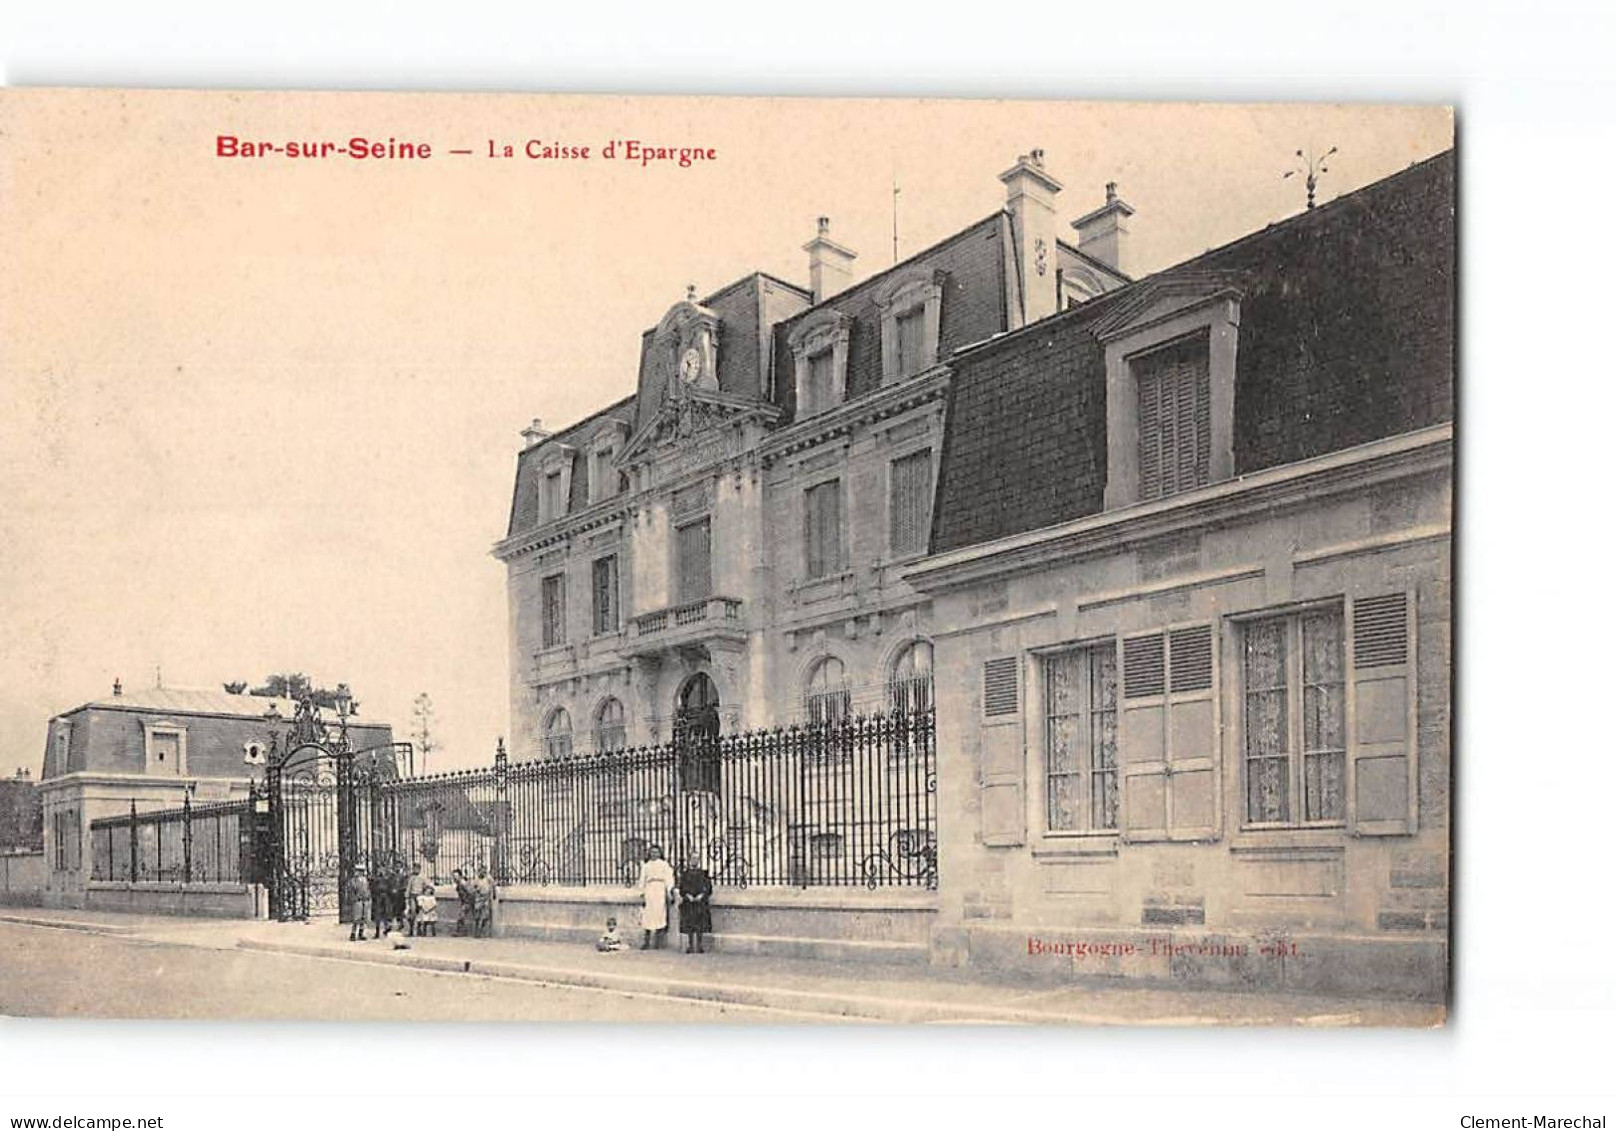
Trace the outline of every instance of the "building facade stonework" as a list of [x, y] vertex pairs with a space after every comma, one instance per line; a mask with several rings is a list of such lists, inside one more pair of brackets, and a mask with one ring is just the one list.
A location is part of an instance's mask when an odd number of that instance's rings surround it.
[[525, 432], [507, 536], [494, 549], [508, 569], [514, 755], [540, 759], [668, 741], [688, 725], [732, 731], [890, 711], [935, 709], [938, 882], [921, 911], [928, 959], [1058, 978], [1107, 974], [1243, 987], [1442, 996], [1448, 947], [1454, 202], [1452, 152], [1176, 266], [1136, 280], [1125, 274], [1131, 210], [1108, 185], [1105, 203], [1057, 234], [1058, 185], [1034, 150], [1004, 173], [1005, 208], [898, 265], [860, 281], [825, 220], [809, 244], [809, 288], [755, 274], [698, 300], [693, 290], [644, 333], [636, 394], [559, 433]]

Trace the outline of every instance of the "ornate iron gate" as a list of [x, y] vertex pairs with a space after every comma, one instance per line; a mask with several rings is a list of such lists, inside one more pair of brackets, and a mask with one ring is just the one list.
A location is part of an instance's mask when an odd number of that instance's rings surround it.
[[326, 730], [312, 702], [303, 702], [285, 741], [285, 756], [278, 755], [278, 736], [272, 736], [266, 778], [268, 801], [268, 858], [266, 862], [271, 917], [283, 921], [335, 914], [343, 922], [351, 921], [350, 882], [357, 868], [366, 867], [373, 876], [404, 872], [403, 854], [398, 850], [397, 798], [380, 790], [383, 782], [397, 779], [411, 745], [401, 742], [355, 753], [350, 749], [345, 725], [334, 734]]
[[294, 746], [283, 759], [272, 759], [266, 777], [270, 810], [270, 910], [273, 917], [282, 921], [337, 914], [342, 910], [344, 887], [344, 845], [341, 796], [341, 756], [320, 743], [307, 742]]

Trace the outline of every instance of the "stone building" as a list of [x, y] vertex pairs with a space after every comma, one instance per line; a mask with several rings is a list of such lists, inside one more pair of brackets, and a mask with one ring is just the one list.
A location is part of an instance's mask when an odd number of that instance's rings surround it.
[[[203, 689], [156, 688], [127, 692], [116, 682], [111, 695], [61, 713], [50, 720], [40, 784], [45, 832], [46, 868], [45, 903], [52, 906], [85, 906], [87, 892], [93, 891], [90, 823], [97, 818], [119, 816], [177, 808], [189, 797], [196, 804], [246, 797], [250, 781], [263, 781], [265, 749], [271, 734], [283, 732], [285, 724], [265, 719], [271, 707], [281, 721], [293, 719], [296, 704], [289, 700]], [[385, 723], [350, 721], [348, 729], [356, 751], [391, 744], [393, 732]]]
[[1440, 996], [1445, 984], [1448, 931], [1455, 164], [1451, 152], [1087, 304], [955, 356], [931, 556], [905, 573], [910, 586], [931, 599], [938, 691], [941, 888], [932, 959], [1026, 970], [1113, 973], [1242, 985]]
[[929, 704], [932, 618], [928, 600], [902, 580], [902, 569], [925, 554], [953, 353], [1121, 286], [1128, 206], [1112, 192], [1063, 238], [1055, 208], [1060, 187], [1035, 150], [1004, 172], [1005, 207], [893, 267], [854, 282], [855, 253], [836, 242], [824, 217], [807, 245], [809, 286], [803, 287], [758, 272], [698, 298], [693, 288], [643, 334], [636, 394], [552, 435], [534, 422], [519, 460], [508, 531], [493, 551], [508, 569], [513, 756], [522, 759], [667, 741], [680, 717], [730, 732], [898, 704]]
[[[849, 890], [768, 896], [766, 935], [848, 929], [868, 953], [1063, 977], [1091, 973], [1230, 985], [1441, 995], [1447, 958], [1451, 492], [1454, 359], [1454, 204], [1452, 152], [1144, 279], [1126, 274], [1129, 208], [1114, 192], [1059, 238], [1054, 182], [1036, 150], [1004, 172], [1004, 209], [861, 282], [824, 220], [808, 245], [809, 287], [758, 274], [676, 304], [643, 336], [636, 394], [554, 435], [533, 424], [519, 460], [508, 534], [494, 549], [508, 571], [512, 715], [518, 759], [667, 741], [681, 724], [730, 731], [898, 707], [936, 707], [937, 891], [897, 895]], [[763, 897], [729, 892], [738, 909]]]

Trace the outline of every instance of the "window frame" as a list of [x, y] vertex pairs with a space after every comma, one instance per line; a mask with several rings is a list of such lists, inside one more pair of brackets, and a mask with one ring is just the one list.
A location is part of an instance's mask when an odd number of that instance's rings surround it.
[[[842, 479], [839, 474], [807, 483], [803, 488], [803, 578], [805, 583], [813, 583], [835, 577], [846, 571], [848, 562], [846, 506]], [[823, 552], [827, 547], [819, 547], [820, 570], [815, 571], [816, 546], [814, 532], [821, 524], [815, 523], [814, 498], [828, 491], [835, 500], [835, 556], [828, 556]]]
[[[552, 760], [571, 756], [574, 749], [574, 732], [570, 711], [563, 705], [557, 705], [545, 717], [542, 736], [546, 760]], [[558, 729], [557, 722], [565, 720], [565, 730]], [[564, 742], [564, 748], [558, 753], [558, 746]]]
[[[809, 313], [788, 335], [788, 345], [792, 352], [794, 364], [795, 417], [799, 420], [820, 414], [845, 402], [847, 398], [847, 371], [852, 319], [839, 310], [826, 309]], [[813, 404], [808, 396], [811, 360], [829, 352], [831, 365], [829, 403]]]
[[[940, 323], [944, 275], [936, 270], [918, 269], [903, 273], [889, 282], [877, 297], [877, 305], [881, 312], [881, 364], [883, 385], [909, 379], [926, 372], [937, 364], [940, 356]], [[899, 319], [912, 315], [918, 310], [921, 318], [920, 351], [917, 358], [911, 359], [904, 356], [900, 346]]]
[[[1037, 724], [1038, 775], [1041, 783], [1038, 794], [1039, 818], [1037, 825], [1043, 837], [1050, 840], [1093, 839], [1116, 840], [1121, 836], [1123, 820], [1124, 763], [1122, 745], [1122, 669], [1121, 638], [1114, 634], [1068, 642], [1033, 652], [1038, 674], [1028, 698], [1038, 697], [1027, 705], [1034, 710]], [[1050, 780], [1054, 777], [1052, 751], [1053, 698], [1049, 685], [1052, 662], [1076, 655], [1086, 657], [1082, 669], [1084, 686], [1092, 693], [1093, 670], [1086, 658], [1103, 653], [1111, 656], [1113, 687], [1113, 765], [1107, 770], [1095, 771], [1091, 748], [1092, 725], [1087, 728], [1079, 769], [1060, 773], [1080, 778], [1079, 810], [1083, 817], [1079, 828], [1054, 828], [1050, 819]], [[1116, 802], [1112, 826], [1097, 826], [1093, 821], [1092, 776], [1096, 773], [1110, 773], [1116, 781]], [[1091, 719], [1093, 707], [1088, 703], [1076, 717]]]
[[[541, 576], [540, 591], [541, 650], [548, 650], [566, 646], [568, 641], [567, 626], [567, 575], [564, 569]], [[551, 594], [552, 582], [555, 586], [556, 600], [552, 609]]]
[[[887, 551], [891, 561], [901, 561], [923, 556], [928, 552], [937, 485], [938, 459], [938, 446], [929, 435], [923, 444], [891, 454], [886, 465], [887, 485]], [[927, 456], [928, 468], [928, 485], [920, 516], [920, 543], [917, 548], [905, 549], [898, 547], [895, 540], [897, 511], [896, 502], [897, 474], [896, 465], [903, 461], [917, 458], [923, 454]]]
[[[598, 753], [616, 752], [628, 749], [627, 732], [627, 710], [621, 699], [613, 695], [607, 695], [597, 706], [594, 712], [591, 739], [593, 749]], [[603, 721], [607, 710], [615, 704], [619, 717], [615, 723], [608, 724]], [[609, 745], [606, 737], [609, 730], [617, 732], [616, 745]]]
[[[811, 726], [832, 726], [845, 722], [852, 717], [851, 688], [846, 662], [834, 654], [828, 653], [817, 658], [808, 669], [803, 681], [802, 708], [805, 721]], [[823, 691], [817, 692], [812, 689], [816, 679], [834, 663], [840, 670], [840, 684], [836, 687], [828, 687]], [[816, 704], [838, 704], [836, 711], [816, 712]], [[824, 716], [816, 718], [816, 713]]]
[[[596, 637], [614, 635], [622, 630], [621, 588], [619, 556], [616, 551], [593, 558], [591, 564], [591, 633]], [[603, 609], [601, 600], [602, 592], [599, 577], [601, 567], [610, 562], [609, 574], [610, 578], [607, 602], [611, 623], [607, 626], [602, 616]]]
[[[1351, 654], [1347, 601], [1342, 596], [1240, 613], [1230, 618], [1239, 664], [1233, 680], [1233, 706], [1237, 714], [1232, 733], [1238, 785], [1234, 797], [1242, 832], [1301, 830], [1344, 830], [1348, 827], [1351, 802], [1351, 760], [1353, 755]], [[1250, 795], [1251, 783], [1247, 731], [1249, 719], [1246, 651], [1247, 633], [1253, 626], [1282, 620], [1285, 627], [1286, 653], [1286, 772], [1287, 804], [1291, 819], [1279, 821], [1251, 820]], [[1304, 657], [1301, 646], [1302, 624], [1306, 617], [1333, 611], [1339, 624], [1340, 718], [1342, 745], [1338, 750], [1306, 750], [1305, 687], [1302, 680]], [[1333, 753], [1340, 758], [1340, 815], [1312, 820], [1307, 819], [1306, 764], [1308, 756]]]
[[[1165, 499], [1208, 485], [1213, 481], [1211, 470], [1211, 352], [1209, 334], [1202, 328], [1130, 355], [1127, 360], [1132, 391], [1135, 401], [1135, 464], [1137, 471], [1137, 499], [1142, 502]], [[1191, 352], [1199, 360], [1204, 360], [1203, 374], [1207, 396], [1206, 437], [1207, 456], [1204, 479], [1187, 485], [1176, 483], [1171, 491], [1164, 488], [1170, 458], [1175, 470], [1180, 464], [1184, 438], [1178, 426], [1183, 423], [1175, 403], [1173, 415], [1174, 441], [1170, 454], [1160, 440], [1164, 434], [1161, 390], [1166, 374], [1159, 367], [1150, 372], [1144, 372], [1145, 366], [1158, 367], [1166, 356], [1181, 351]], [[1145, 488], [1144, 461], [1147, 433], [1143, 420], [1143, 404], [1147, 382], [1155, 384], [1157, 401], [1156, 428], [1158, 471], [1156, 492], [1147, 494]], [[1195, 430], [1191, 441], [1196, 447], [1194, 463], [1199, 466], [1200, 431], [1197, 425], [1198, 414], [1192, 409], [1190, 423]]]
[[[716, 581], [713, 568], [715, 559], [712, 514], [710, 510], [692, 514], [672, 524], [673, 548], [673, 576], [675, 604], [680, 606], [708, 600], [716, 595]], [[687, 591], [687, 574], [681, 548], [683, 531], [704, 524], [707, 530], [706, 545], [706, 593], [692, 596]]]
[[1171, 501], [1200, 488], [1146, 501], [1140, 494], [1138, 396], [1132, 360], [1199, 334], [1206, 334], [1208, 353], [1208, 405], [1209, 427], [1208, 486], [1234, 478], [1233, 417], [1241, 294], [1233, 288], [1203, 281], [1148, 283], [1133, 304], [1124, 303], [1115, 313], [1101, 319], [1092, 330], [1105, 352], [1107, 463], [1104, 508], [1110, 510], [1142, 503]]

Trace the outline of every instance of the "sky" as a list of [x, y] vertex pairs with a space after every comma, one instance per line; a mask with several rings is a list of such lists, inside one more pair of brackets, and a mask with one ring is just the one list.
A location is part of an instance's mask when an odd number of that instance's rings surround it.
[[[1454, 120], [1444, 107], [1005, 102], [0, 90], [0, 537], [0, 773], [40, 766], [48, 717], [126, 685], [206, 688], [290, 669], [353, 686], [363, 714], [408, 738], [415, 695], [431, 694], [441, 746], [428, 770], [486, 764], [509, 722], [504, 569], [489, 553], [505, 530], [520, 430], [535, 416], [557, 428], [633, 391], [640, 337], [692, 283], [704, 294], [755, 269], [803, 283], [815, 216], [827, 214], [860, 279], [892, 264], [893, 184], [897, 183], [899, 255], [909, 255], [1001, 207], [999, 173], [1035, 146], [1064, 188], [1056, 204], [1067, 221], [1099, 205], [1108, 180], [1135, 209], [1130, 235], [1138, 271], [1154, 271], [1295, 213], [1304, 206], [1294, 151], [1336, 149], [1318, 194], [1324, 202], [1451, 146]], [[217, 157], [219, 134], [279, 142], [394, 138], [431, 144], [434, 157], [415, 161]], [[716, 159], [686, 168], [599, 160], [599, 147], [612, 138], [715, 149]], [[593, 147], [590, 161], [487, 157], [487, 148], [532, 139]]]

